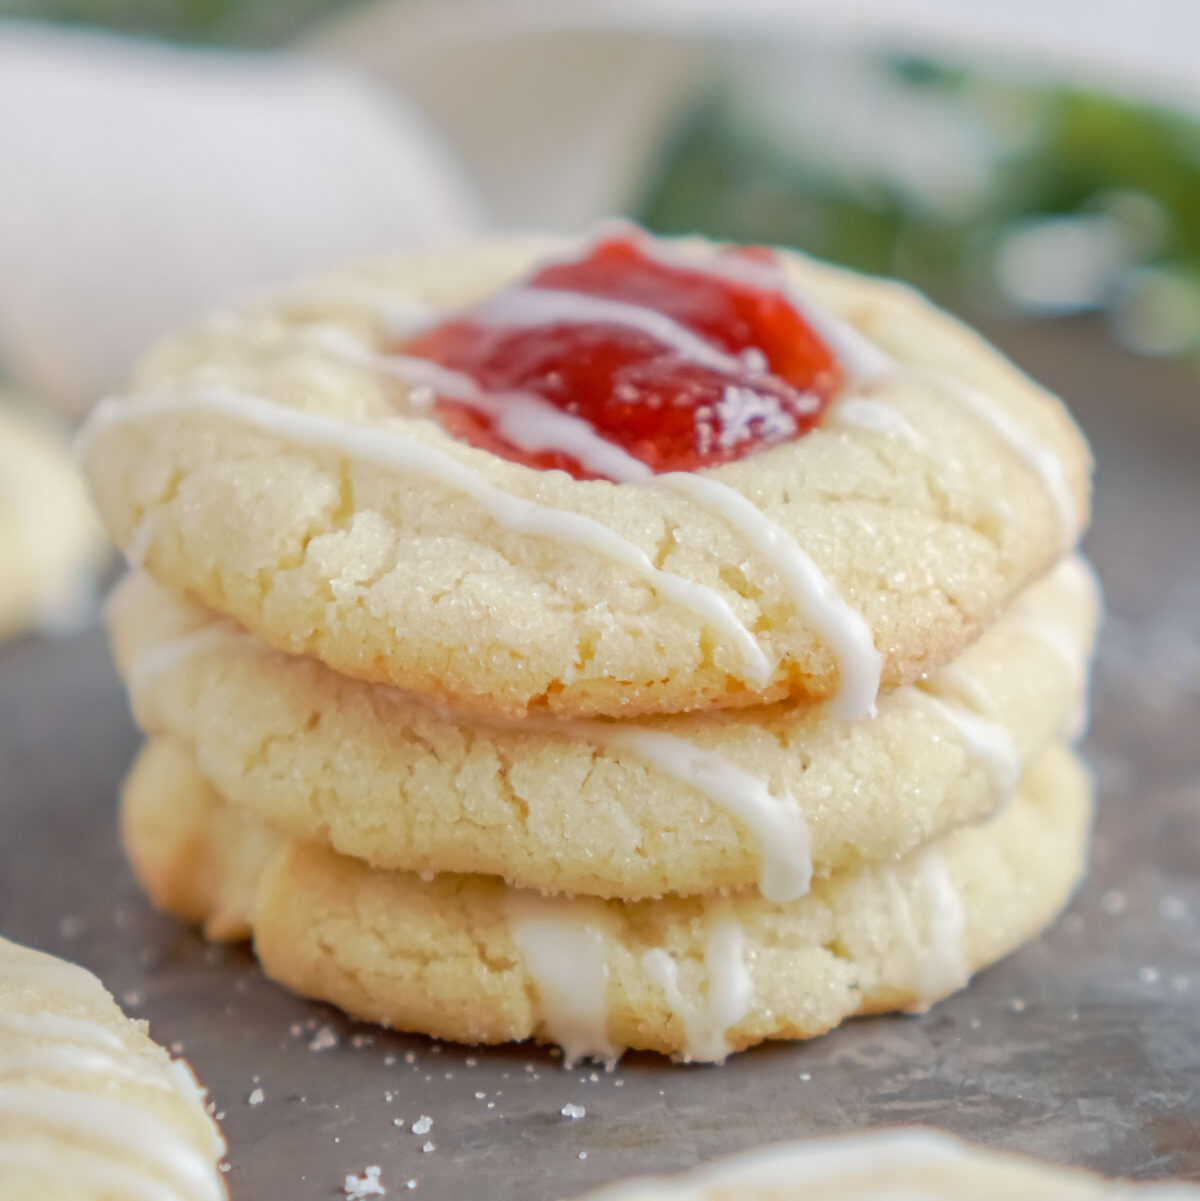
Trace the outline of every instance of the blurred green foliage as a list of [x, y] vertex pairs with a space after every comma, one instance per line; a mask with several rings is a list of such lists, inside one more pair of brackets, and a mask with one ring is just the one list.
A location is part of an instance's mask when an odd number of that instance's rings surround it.
[[0, 16], [105, 28], [117, 32], [186, 42], [254, 48], [272, 48], [328, 15], [349, 6], [357, 0], [0, 0]]
[[901, 181], [880, 174], [847, 172], [835, 153], [827, 159], [804, 138], [791, 148], [770, 121], [756, 124], [737, 92], [755, 86], [753, 78], [719, 82], [691, 112], [647, 187], [637, 216], [650, 227], [666, 233], [700, 232], [719, 238], [794, 246], [861, 270], [899, 276], [951, 303], [1003, 304], [990, 256], [1011, 231], [1042, 221], [1107, 212], [1117, 198], [1153, 219], [1143, 238], [1130, 236], [1129, 260], [1092, 307], [1127, 304], [1130, 279], [1169, 279], [1177, 322], [1191, 322], [1192, 334], [1177, 336], [1171, 353], [1200, 355], [1200, 121], [1144, 105], [1081, 91], [994, 80], [914, 62], [892, 62], [878, 68], [892, 75], [892, 86], [935, 94], [983, 128], [998, 110], [1005, 115], [1006, 132], [993, 148], [986, 187], [950, 212], [932, 210]]

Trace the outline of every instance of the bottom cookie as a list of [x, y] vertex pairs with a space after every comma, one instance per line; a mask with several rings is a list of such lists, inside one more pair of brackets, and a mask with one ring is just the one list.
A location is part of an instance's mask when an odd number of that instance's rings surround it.
[[735, 1155], [679, 1176], [635, 1178], [590, 1194], [576, 1201], [880, 1201], [884, 1198], [908, 1201], [1011, 1201], [1017, 1198], [1049, 1201], [1200, 1201], [1200, 1188], [1180, 1183], [1139, 1185], [1105, 1180], [1089, 1173], [968, 1144], [943, 1133], [914, 1128], [895, 1129], [771, 1146]]
[[765, 1039], [805, 1038], [825, 1032], [853, 1014], [923, 1008], [959, 989], [972, 974], [1036, 935], [1062, 908], [1083, 872], [1091, 815], [1090, 783], [1077, 758], [1055, 746], [1037, 761], [1010, 807], [986, 825], [958, 829], [899, 861], [836, 873], [796, 902], [774, 905], [755, 893], [631, 902], [540, 895], [511, 888], [493, 877], [446, 875], [430, 878], [374, 868], [321, 847], [272, 839], [256, 828], [253, 843], [231, 836], [229, 824], [251, 828], [202, 782], [185, 754], [169, 742], [153, 742], [143, 751], [125, 786], [123, 821], [127, 851], [150, 897], [162, 907], [228, 937], [250, 929], [266, 974], [299, 992], [335, 1003], [358, 1018], [472, 1044], [534, 1039], [560, 1044], [568, 1057], [614, 1058], [625, 1048], [659, 1051], [689, 1060], [713, 1061]]
[[226, 1145], [205, 1110], [205, 1098], [187, 1067], [151, 1041], [142, 1023], [125, 1018], [96, 976], [74, 965], [0, 938], [0, 1201], [28, 1201], [47, 1197], [59, 1201], [223, 1201], [227, 1194], [217, 1165]]

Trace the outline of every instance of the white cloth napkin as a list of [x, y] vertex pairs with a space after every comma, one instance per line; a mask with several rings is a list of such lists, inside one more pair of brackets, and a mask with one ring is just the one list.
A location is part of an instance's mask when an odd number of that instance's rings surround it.
[[403, 98], [349, 70], [296, 57], [192, 52], [110, 38], [0, 23], [0, 372], [68, 412], [80, 413], [101, 393], [120, 384], [131, 360], [155, 335], [233, 296], [329, 263], [426, 239], [450, 238], [479, 224], [479, 204], [454, 158]]

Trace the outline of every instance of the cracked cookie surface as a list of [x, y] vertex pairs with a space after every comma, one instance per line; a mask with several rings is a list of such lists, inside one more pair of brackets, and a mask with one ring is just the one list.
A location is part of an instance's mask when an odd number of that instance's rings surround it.
[[821, 705], [788, 705], [607, 723], [557, 719], [489, 724], [432, 706], [409, 693], [340, 676], [317, 661], [277, 652], [202, 607], [173, 599], [143, 574], [132, 574], [115, 592], [106, 610], [114, 653], [144, 731], [178, 741], [222, 797], [292, 837], [317, 842], [380, 867], [495, 875], [532, 888], [630, 899], [768, 884], [769, 894], [862, 861], [894, 858], [948, 829], [982, 818], [1008, 800], [1026, 766], [1055, 738], [1082, 703], [1099, 605], [1093, 579], [1083, 562], [1074, 558], [1037, 583], [948, 668], [881, 698], [878, 717], [868, 723], [837, 720]]
[[[131, 395], [98, 407], [85, 433], [82, 460], [103, 517], [119, 544], [163, 583], [233, 618], [279, 649], [316, 656], [343, 674], [392, 684], [488, 714], [638, 715], [836, 695], [847, 666], [766, 543], [793, 542], [843, 606], [860, 618], [882, 661], [882, 685], [890, 687], [949, 661], [1076, 540], [1088, 519], [1090, 459], [1086, 444], [1061, 405], [970, 332], [905, 289], [782, 254], [786, 274], [818, 307], [850, 325], [888, 357], [896, 369], [833, 403], [819, 427], [795, 441], [691, 477], [711, 485], [704, 496], [659, 476], [640, 484], [615, 484], [530, 469], [456, 441], [412, 405], [412, 391], [383, 360], [390, 311], [462, 306], [505, 285], [563, 242], [497, 240], [453, 250], [427, 251], [301, 285], [268, 302], [217, 318], [160, 346], [142, 364]], [[756, 538], [746, 532], [747, 513], [781, 532]], [[677, 253], [703, 259], [712, 247], [689, 241]]]
[[[425, 881], [413, 873], [380, 870], [312, 844], [283, 842], [251, 879], [236, 882], [236, 896], [254, 895], [245, 918], [267, 974], [303, 994], [334, 1002], [354, 1016], [403, 1029], [476, 1044], [533, 1038], [561, 1043], [569, 1056], [611, 1057], [625, 1047], [711, 1061], [765, 1039], [814, 1037], [856, 1014], [926, 1006], [963, 986], [969, 975], [1033, 937], [1060, 911], [1083, 872], [1091, 810], [1090, 784], [1072, 753], [1054, 746], [1034, 766], [1011, 805], [990, 822], [946, 835], [895, 863], [868, 865], [815, 882], [810, 894], [783, 906], [751, 894], [633, 902], [542, 896], [484, 876], [441, 875]], [[146, 753], [162, 761], [153, 773], [135, 767], [124, 792], [126, 849], [156, 902], [171, 909], [171, 895], [155, 889], [164, 843], [141, 840], [145, 814], [172, 811], [173, 789], [161, 786], [168, 777], [203, 793], [203, 807], [163, 824], [193, 853], [174, 857], [175, 870], [231, 881], [227, 861], [236, 849], [208, 834], [225, 802], [204, 787], [185, 753], [169, 743], [152, 743]]]

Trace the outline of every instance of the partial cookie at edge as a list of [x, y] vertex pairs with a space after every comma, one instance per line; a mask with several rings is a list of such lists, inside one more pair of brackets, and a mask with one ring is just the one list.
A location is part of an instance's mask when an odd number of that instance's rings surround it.
[[126, 1019], [98, 979], [80, 967], [0, 938], [0, 1200], [17, 1201], [46, 1196], [59, 1201], [113, 1201], [153, 1195], [167, 1201], [224, 1201], [227, 1195], [218, 1165], [226, 1146], [205, 1108], [205, 1098], [184, 1062], [172, 1059], [148, 1037], [145, 1024]]

